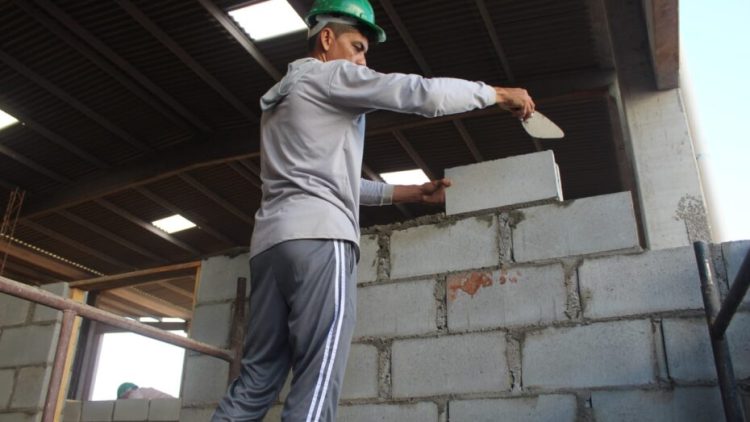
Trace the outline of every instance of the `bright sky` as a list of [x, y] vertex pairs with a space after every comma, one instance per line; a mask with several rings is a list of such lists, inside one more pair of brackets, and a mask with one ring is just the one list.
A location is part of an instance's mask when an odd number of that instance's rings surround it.
[[750, 70], [750, 0], [683, 0], [679, 2], [683, 65], [682, 69], [690, 82], [693, 95], [694, 125], [702, 144], [697, 147], [703, 151], [698, 156], [707, 172], [704, 176], [704, 185], [714, 199], [713, 203], [709, 203], [709, 212], [715, 215], [719, 227], [714, 227], [715, 241], [750, 239], [750, 148], [750, 130], [744, 126], [750, 119], [744, 115], [747, 111], [750, 98], [750, 86], [747, 75]]
[[[184, 356], [184, 349], [132, 333], [108, 333], [103, 336], [98, 365], [98, 369], [95, 378], [91, 400], [115, 400], [117, 389], [122, 382], [131, 382], [141, 387], [151, 387], [179, 398]], [[186, 336], [184, 331], [173, 331], [180, 335]]]

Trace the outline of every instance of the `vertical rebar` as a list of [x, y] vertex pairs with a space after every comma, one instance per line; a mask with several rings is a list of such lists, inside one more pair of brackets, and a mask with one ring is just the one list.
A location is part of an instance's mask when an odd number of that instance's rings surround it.
[[[726, 420], [730, 422], [741, 422], [745, 421], [736, 383], [735, 377], [727, 340], [725, 336], [717, 337], [710, 335], [713, 352]], [[698, 241], [693, 243], [697, 262], [707, 322], [710, 332], [721, 305], [719, 289], [714, 282], [708, 242]]]
[[43, 412], [43, 422], [54, 422], [55, 415], [59, 393], [62, 387], [62, 383], [68, 351], [76, 313], [72, 310], [64, 310], [53, 366], [48, 388], [47, 395]]
[[711, 334], [715, 337], [723, 337], [733, 317], [747, 292], [750, 285], [750, 250], [744, 259], [727, 295], [719, 310], [711, 327]]

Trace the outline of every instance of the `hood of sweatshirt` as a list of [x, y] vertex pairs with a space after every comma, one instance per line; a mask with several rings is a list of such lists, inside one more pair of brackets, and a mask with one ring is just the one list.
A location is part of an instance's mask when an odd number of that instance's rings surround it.
[[304, 76], [319, 60], [309, 57], [296, 60], [289, 64], [287, 72], [285, 76], [263, 95], [260, 101], [261, 110], [265, 112], [272, 109], [286, 97], [303, 75]]

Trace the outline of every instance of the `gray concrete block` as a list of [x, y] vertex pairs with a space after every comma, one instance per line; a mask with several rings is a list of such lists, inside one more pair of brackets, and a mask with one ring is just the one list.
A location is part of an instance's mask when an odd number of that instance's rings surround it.
[[83, 401], [82, 407], [81, 422], [101, 422], [112, 421], [114, 409], [115, 401]]
[[505, 391], [511, 386], [505, 357], [506, 343], [504, 335], [496, 333], [460, 335], [433, 338], [395, 341], [392, 346], [392, 384], [393, 396], [401, 398], [427, 396], [439, 394], [454, 394]]
[[342, 422], [401, 422], [405, 421], [434, 422], [438, 422], [438, 412], [437, 405], [432, 402], [419, 402], [419, 403], [395, 405], [386, 404], [341, 406], [339, 408], [337, 421]]
[[41, 422], [41, 413], [32, 414], [22, 413], [0, 413], [0, 422]]
[[358, 288], [357, 321], [354, 334], [355, 338], [367, 336], [381, 336], [392, 337], [433, 332], [437, 330], [436, 322], [437, 304], [434, 294], [435, 280], [421, 280], [364, 287]]
[[360, 260], [358, 264], [358, 271], [357, 280], [358, 284], [375, 281], [378, 275], [378, 253], [379, 249], [378, 236], [374, 235], [365, 235], [360, 238]]
[[180, 416], [181, 404], [183, 402], [179, 399], [162, 398], [164, 399], [152, 399], [149, 406], [148, 419], [150, 421], [178, 421]]
[[525, 387], [552, 388], [572, 388], [647, 384], [655, 381], [655, 365], [652, 361], [654, 352], [652, 328], [650, 321], [619, 321], [569, 328], [550, 328], [535, 332], [527, 333], [522, 348], [522, 372]]
[[632, 201], [630, 192], [617, 193], [575, 200], [561, 204], [545, 205], [514, 211], [514, 216], [518, 221], [513, 232], [513, 245], [514, 257], [517, 262], [523, 262], [636, 248], [640, 246]]
[[80, 422], [82, 410], [82, 402], [77, 400], [66, 400], [63, 410], [62, 418], [62, 422]]
[[[735, 279], [743, 260], [750, 252], [750, 240], [744, 240], [740, 241], [728, 242], [722, 244], [722, 253], [727, 271], [727, 275], [729, 283], [733, 283]], [[746, 295], [742, 303], [746, 305], [750, 304], [750, 295]]]
[[703, 305], [700, 287], [700, 280], [692, 247], [679, 248], [650, 251], [635, 255], [624, 255], [585, 260], [579, 269], [579, 281], [585, 317], [598, 318], [687, 309], [702, 309]]
[[575, 422], [577, 413], [576, 397], [572, 395], [542, 395], [537, 397], [502, 399], [478, 400], [468, 400], [450, 401], [449, 406], [450, 419], [458, 421], [487, 422], [507, 421], [520, 422]]
[[196, 303], [201, 303], [217, 301], [232, 300], [236, 298], [237, 280], [238, 277], [245, 277], [248, 281], [248, 287], [247, 291], [249, 295], [249, 283], [250, 277], [249, 270], [249, 252], [232, 258], [224, 256], [211, 257], [202, 261], [199, 276], [199, 283], [197, 292]]
[[59, 333], [59, 324], [42, 326], [30, 326], [5, 329], [0, 337], [0, 367], [5, 366], [17, 366], [50, 363], [52, 362]]
[[27, 320], [28, 312], [31, 302], [8, 295], [4, 293], [0, 293], [0, 327], [4, 327], [22, 324]]
[[[36, 303], [34, 309], [33, 321], [35, 322], [62, 321], [62, 312]], [[62, 297], [67, 298], [69, 297], [70, 291], [68, 283], [64, 282], [58, 282], [45, 285], [41, 287], [44, 290]]]
[[560, 264], [538, 267], [516, 267], [490, 272], [467, 272], [448, 276], [447, 283], [448, 326], [450, 330], [472, 330], [486, 328], [533, 324], [565, 320], [566, 301], [565, 272]]
[[180, 413], [179, 422], [205, 422], [210, 421], [215, 409], [213, 406], [209, 408], [182, 408]]
[[444, 175], [452, 181], [452, 187], [446, 190], [446, 214], [449, 215], [531, 203], [542, 201], [562, 200], [562, 190], [558, 171], [553, 152], [550, 150], [446, 169]]
[[447, 223], [421, 226], [393, 232], [391, 236], [390, 250], [391, 278], [397, 278], [464, 270], [498, 265], [499, 261], [497, 218], [490, 215]]
[[182, 395], [183, 405], [210, 404], [215, 404], [223, 397], [227, 387], [229, 366], [227, 362], [208, 356], [186, 356], [185, 370], [182, 387]]
[[149, 412], [149, 400], [143, 399], [128, 399], [126, 400], [118, 400], [115, 402], [114, 409], [113, 421], [145, 421], [149, 420], [148, 416]]
[[6, 370], [0, 370], [0, 410], [7, 409], [10, 399], [14, 387], [15, 369], [8, 369]]
[[378, 396], [378, 352], [376, 347], [364, 344], [353, 344], [350, 351], [341, 395], [342, 399], [375, 398]]
[[229, 347], [232, 318], [232, 302], [205, 305], [199, 305], [194, 308], [193, 317], [190, 329], [190, 337], [196, 340], [208, 343], [216, 346], [225, 348]]
[[673, 391], [594, 391], [591, 398], [593, 414], [597, 422], [657, 422], [672, 421], [713, 422], [725, 420], [719, 392], [717, 388], [701, 387], [694, 388], [677, 388]]
[[[670, 376], [677, 381], [688, 381], [715, 380], [717, 376], [707, 325], [704, 318], [692, 318], [688, 319], [668, 319], [663, 321], [663, 328], [665, 348]], [[737, 313], [733, 319], [727, 332], [735, 374], [738, 379], [750, 377], [750, 313]]]
[[16, 408], [29, 408], [42, 409], [46, 398], [48, 384], [51, 371], [51, 367], [25, 367], [19, 369], [11, 402], [11, 407]]
[[275, 405], [277, 406], [272, 406], [267, 413], [263, 420], [265, 422], [277, 422], [281, 421], [281, 417], [283, 410], [283, 406], [279, 405]]

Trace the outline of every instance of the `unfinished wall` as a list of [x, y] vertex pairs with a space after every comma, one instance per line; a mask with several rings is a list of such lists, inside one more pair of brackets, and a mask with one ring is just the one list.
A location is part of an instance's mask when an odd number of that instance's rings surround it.
[[[42, 411], [46, 397], [50, 374], [61, 323], [62, 313], [50, 308], [0, 293], [0, 422], [21, 422], [41, 420]], [[44, 290], [67, 297], [69, 291], [67, 283], [61, 282], [44, 286]]]
[[[361, 238], [357, 323], [338, 418], [342, 421], [612, 421], [652, 420], [713, 421], [723, 418], [708, 334], [704, 318], [697, 267], [691, 247], [641, 251], [630, 193], [625, 192], [564, 202], [507, 209], [478, 210], [458, 215], [425, 217], [405, 223], [367, 229]], [[218, 360], [214, 369], [201, 371], [200, 389], [207, 401], [183, 410], [184, 421], [206, 421], [224, 391], [226, 370]], [[750, 306], [747, 301], [731, 327], [729, 334], [737, 377], [750, 385]], [[721, 279], [736, 269], [750, 242], [737, 242], [715, 248], [717, 273]], [[204, 262], [201, 289], [215, 283], [208, 275], [212, 266], [237, 268], [217, 282], [222, 286], [246, 268], [247, 256]], [[449, 201], [465, 198], [462, 188], [485, 181], [478, 195], [493, 195], [493, 181], [470, 172], [466, 180], [456, 176]], [[543, 186], [523, 199], [532, 205], [549, 198], [554, 187]], [[271, 409], [266, 421], [279, 421], [281, 403]], [[515, 177], [529, 179], [538, 176], [530, 166]], [[228, 310], [213, 327], [228, 324]], [[556, 183], [545, 168], [543, 179]], [[282, 402], [289, 386], [280, 393]]]
[[181, 408], [181, 399], [164, 398], [148, 400], [136, 399], [109, 401], [67, 401], [64, 409], [62, 422], [100, 422], [121, 421], [125, 422], [144, 421], [178, 422]]

